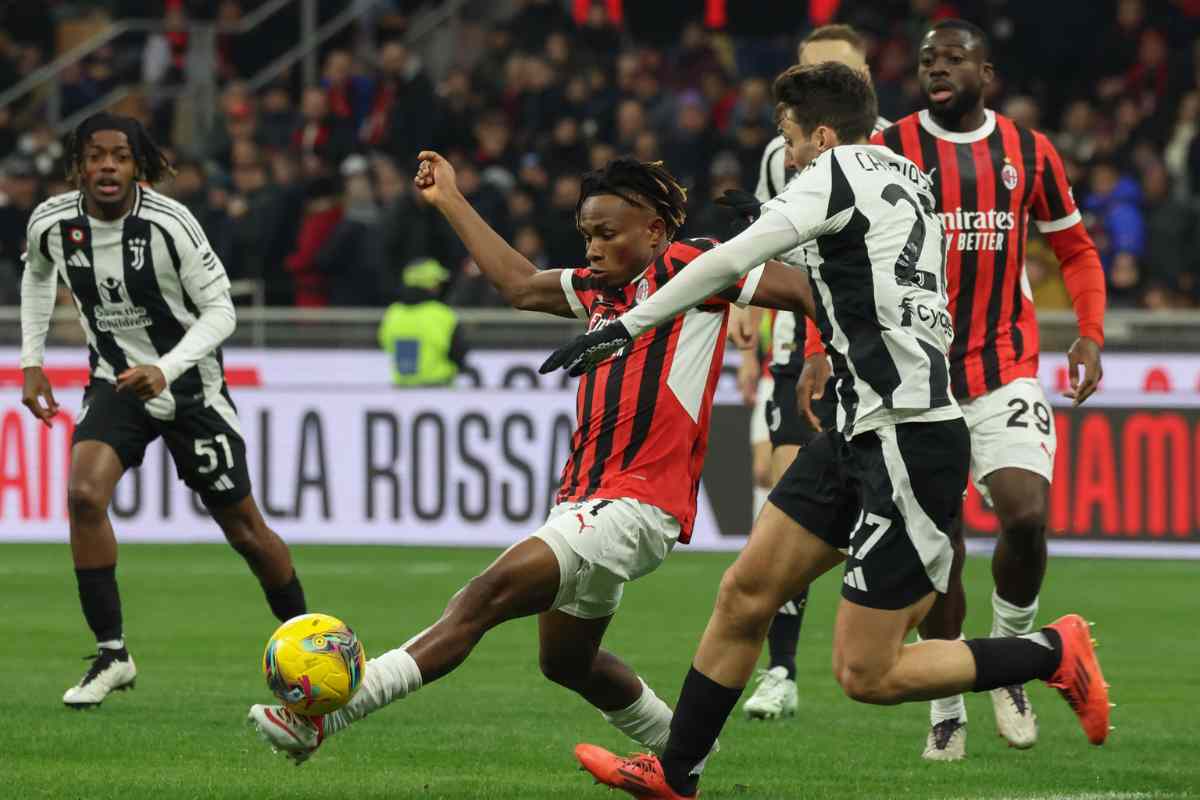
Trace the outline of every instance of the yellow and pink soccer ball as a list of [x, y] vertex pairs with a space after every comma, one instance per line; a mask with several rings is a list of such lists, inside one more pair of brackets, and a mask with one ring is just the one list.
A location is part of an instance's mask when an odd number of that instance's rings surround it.
[[364, 650], [353, 631], [341, 620], [327, 614], [309, 613], [292, 618], [279, 626], [269, 639], [263, 657], [262, 667], [268, 686], [281, 703], [291, 711], [306, 716], [317, 716], [335, 711], [349, 702], [360, 684], [365, 666]]

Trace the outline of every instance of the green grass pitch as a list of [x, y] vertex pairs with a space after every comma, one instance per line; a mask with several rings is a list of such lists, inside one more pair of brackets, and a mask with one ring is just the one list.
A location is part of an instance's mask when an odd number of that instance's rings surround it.
[[[269, 699], [258, 667], [263, 645], [274, 624], [257, 585], [234, 552], [219, 546], [124, 546], [119, 570], [127, 639], [139, 668], [138, 689], [113, 696], [98, 711], [74, 712], [61, 706], [61, 693], [83, 673], [92, 641], [82, 621], [66, 546], [0, 545], [0, 604], [9, 643], [0, 662], [5, 712], [0, 729], [0, 774], [5, 796], [15, 798], [486, 798], [614, 798], [577, 770], [570, 749], [581, 740], [625, 751], [633, 748], [580, 699], [543, 679], [538, 671], [534, 620], [513, 622], [489, 634], [462, 669], [332, 739], [301, 769], [271, 753], [243, 721], [249, 704]], [[1058, 559], [1051, 563], [1040, 616], [1044, 621], [1074, 609], [1095, 620], [1104, 670], [1113, 687], [1115, 731], [1104, 748], [1089, 747], [1065, 703], [1039, 684], [1030, 690], [1041, 724], [1040, 744], [1028, 752], [1010, 751], [996, 735], [987, 696], [969, 696], [968, 760], [959, 764], [926, 764], [919, 759], [927, 720], [926, 703], [876, 709], [841, 697], [828, 668], [837, 582], [828, 576], [815, 585], [799, 652], [800, 713], [793, 721], [754, 724], [736, 716], [722, 735], [723, 751], [710, 764], [702, 795], [708, 798], [1104, 798], [1186, 797], [1200, 792], [1200, 759], [1196, 755], [1200, 651], [1196, 622], [1196, 563]], [[433, 620], [453, 591], [490, 561], [496, 551], [312, 546], [294, 549], [311, 608], [341, 616], [356, 629], [370, 654], [398, 645]], [[606, 644], [628, 660], [668, 702], [673, 702], [708, 614], [719, 576], [733, 555], [688, 553], [681, 547], [659, 572], [629, 587]], [[986, 633], [990, 624], [988, 561], [974, 557], [968, 561], [969, 633]]]

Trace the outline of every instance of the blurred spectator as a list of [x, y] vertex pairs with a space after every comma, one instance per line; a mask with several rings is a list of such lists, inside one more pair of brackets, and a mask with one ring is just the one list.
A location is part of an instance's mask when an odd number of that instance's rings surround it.
[[1178, 199], [1172, 195], [1169, 176], [1164, 165], [1156, 160], [1142, 175], [1142, 185], [1145, 213], [1145, 246], [1141, 261], [1144, 285], [1147, 290], [1156, 289], [1174, 295], [1194, 296], [1197, 288], [1196, 277], [1200, 269], [1200, 212], [1195, 201]]
[[1090, 191], [1080, 206], [1089, 217], [1089, 225], [1108, 277], [1110, 290], [1109, 299], [1111, 304], [1128, 306], [1136, 303], [1138, 286], [1141, 280], [1140, 262], [1145, 242], [1145, 226], [1140, 208], [1141, 192], [1136, 180], [1120, 171], [1112, 162], [1101, 162], [1092, 169]]
[[290, 145], [293, 132], [299, 124], [299, 118], [295, 111], [291, 93], [285, 84], [275, 84], [268, 87], [262, 96], [261, 109], [258, 118], [258, 140], [266, 147], [273, 149], [283, 149]]
[[749, 127], [762, 127], [769, 130], [775, 128], [775, 108], [768, 82], [759, 78], [752, 78], [742, 82], [739, 98], [732, 111], [732, 123], [735, 128]]
[[383, 253], [377, 232], [382, 217], [380, 209], [376, 202], [370, 176], [370, 163], [365, 156], [353, 155], [344, 161], [340, 169], [343, 187], [342, 203], [344, 214], [317, 258], [319, 268], [325, 273], [329, 289], [329, 305], [366, 307], [381, 305], [387, 296], [382, 267]]
[[1061, 275], [1060, 265], [1052, 249], [1041, 235], [1036, 233], [1030, 236], [1025, 255], [1025, 265], [1026, 273], [1032, 292], [1035, 307], [1040, 310], [1070, 310], [1072, 306], [1070, 295], [1066, 288]]
[[562, 266], [580, 266], [584, 260], [584, 252], [576, 225], [575, 213], [579, 194], [580, 180], [578, 176], [564, 175], [555, 179], [549, 207], [545, 213], [543, 228], [546, 252], [549, 263]]
[[[439, 86], [433, 113], [434, 120], [429, 145], [443, 152], [470, 149], [474, 140], [471, 133], [475, 120], [480, 112], [481, 103], [477, 93], [473, 91], [470, 75], [466, 70], [452, 69]], [[417, 152], [427, 145], [418, 145]]]
[[745, 184], [742, 178], [740, 165], [736, 156], [727, 151], [719, 154], [713, 160], [710, 172], [710, 186], [709, 195], [703, 199], [698, 196], [691, 200], [691, 205], [685, 225], [685, 235], [689, 237], [700, 236], [709, 237], [724, 241], [729, 239], [744, 227], [744, 223], [739, 225], [736, 213], [726, 206], [714, 203], [727, 190], [740, 190]]
[[708, 111], [699, 92], [689, 91], [679, 94], [678, 108], [674, 131], [666, 143], [666, 149], [671, 155], [670, 168], [673, 173], [685, 186], [701, 195], [707, 195], [709, 168], [718, 146], [717, 134], [708, 123]]
[[450, 385], [465, 362], [466, 348], [455, 311], [438, 298], [451, 275], [437, 260], [427, 259], [406, 266], [403, 272], [403, 292], [399, 300], [388, 307], [378, 329], [379, 346], [390, 355], [392, 382], [397, 387], [424, 387]]
[[431, 145], [434, 101], [433, 85], [422, 69], [420, 60], [399, 41], [390, 41], [381, 48], [379, 55], [381, 74], [369, 114], [362, 130], [362, 141], [369, 146], [382, 148], [403, 164], [414, 163], [417, 152]]
[[1002, 113], [1012, 119], [1018, 124], [1031, 129], [1040, 130], [1040, 110], [1036, 102], [1032, 97], [1025, 95], [1018, 95], [1010, 98], [1004, 105]]
[[1118, 0], [1115, 18], [1104, 33], [1098, 37], [1091, 63], [1093, 69], [1102, 77], [1109, 79], [1101, 82], [1100, 89], [1102, 96], [1109, 96], [1120, 91], [1123, 85], [1123, 76], [1133, 65], [1136, 59], [1141, 34], [1145, 28], [1146, 22], [1144, 0]]
[[354, 146], [353, 130], [349, 122], [338, 117], [329, 111], [326, 91], [317, 87], [311, 87], [304, 90], [302, 97], [300, 122], [292, 135], [292, 143], [303, 155], [316, 154], [330, 162], [338, 162], [351, 152]]
[[[1192, 91], [1184, 95], [1178, 107], [1177, 117], [1164, 151], [1164, 160], [1170, 179], [1175, 185], [1176, 193], [1181, 197], [1187, 197], [1192, 186], [1200, 187], [1200, 182], [1195, 182], [1189, 172], [1189, 151], [1196, 137], [1200, 120], [1200, 92]], [[1200, 161], [1195, 166], [1200, 170]]]
[[18, 302], [21, 266], [21, 255], [25, 248], [25, 232], [32, 211], [39, 201], [37, 172], [34, 163], [20, 156], [12, 156], [1, 165], [2, 179], [0, 186], [0, 303], [9, 304]]
[[550, 173], [573, 172], [582, 172], [587, 166], [589, 158], [588, 149], [582, 138], [580, 122], [574, 117], [562, 117], [556, 122], [549, 141], [542, 151], [542, 159]]
[[1062, 130], [1054, 137], [1057, 148], [1064, 157], [1079, 162], [1090, 161], [1096, 150], [1095, 132], [1096, 122], [1094, 110], [1091, 104], [1086, 100], [1081, 99], [1073, 102], [1068, 106], [1063, 116]]
[[343, 121], [349, 123], [353, 130], [358, 131], [371, 108], [374, 91], [373, 80], [359, 73], [354, 59], [350, 53], [344, 50], [335, 50], [330, 52], [326, 58], [322, 80], [322, 85], [327, 93], [327, 104], [331, 113]]
[[294, 251], [285, 258], [285, 266], [292, 276], [295, 293], [295, 305], [303, 307], [328, 306], [329, 302], [328, 278], [322, 268], [321, 258], [324, 247], [342, 220], [344, 212], [340, 196], [338, 181], [334, 174], [318, 175], [311, 179], [306, 191], [307, 198], [304, 213]]

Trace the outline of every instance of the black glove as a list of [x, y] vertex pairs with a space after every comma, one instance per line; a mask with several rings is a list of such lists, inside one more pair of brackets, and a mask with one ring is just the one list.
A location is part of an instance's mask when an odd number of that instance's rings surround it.
[[739, 218], [733, 225], [734, 234], [740, 233], [761, 215], [761, 202], [752, 194], [739, 190], [726, 190], [722, 196], [716, 200], [716, 204], [725, 206], [736, 212]]
[[632, 342], [633, 338], [621, 322], [615, 321], [578, 337], [554, 351], [539, 368], [539, 373], [546, 374], [564, 367], [572, 378], [593, 370], [602, 362]]

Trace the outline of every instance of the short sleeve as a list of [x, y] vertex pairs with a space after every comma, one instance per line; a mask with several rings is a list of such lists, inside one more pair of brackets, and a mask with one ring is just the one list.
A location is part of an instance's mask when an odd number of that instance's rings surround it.
[[847, 224], [854, 210], [854, 195], [848, 181], [832, 150], [826, 151], [789, 183], [784, 193], [762, 205], [764, 217], [768, 212], [775, 212], [783, 216], [794, 228], [799, 238], [799, 244], [839, 231]]
[[178, 224], [184, 228], [184, 235], [174, 237], [180, 256], [180, 280], [189, 298], [199, 307], [221, 298], [229, 292], [231, 285], [223, 264], [212, 248], [200, 225], [186, 208], [181, 208], [177, 213], [181, 218]]
[[1076, 205], [1061, 157], [1048, 138], [1040, 133], [1034, 133], [1035, 144], [1041, 168], [1038, 172], [1032, 208], [1032, 216], [1039, 231], [1046, 234], [1064, 230], [1083, 221]]
[[765, 148], [761, 161], [759, 178], [755, 192], [756, 198], [761, 202], [766, 202], [781, 193], [784, 187], [786, 175], [786, 145], [781, 137], [775, 137]]
[[560, 269], [560, 278], [564, 295], [573, 314], [580, 319], [587, 320], [589, 316], [588, 308], [590, 308], [593, 291], [590, 287], [590, 277], [588, 271], [584, 269]]

